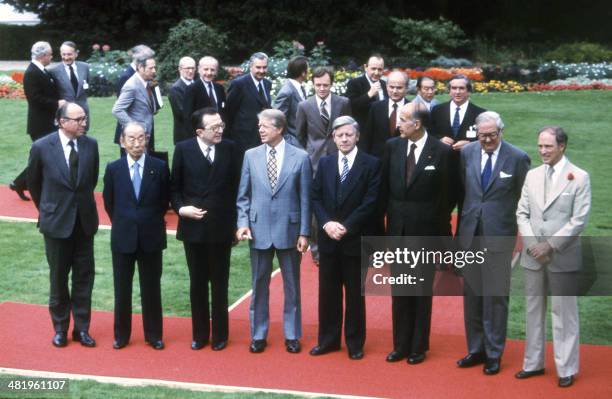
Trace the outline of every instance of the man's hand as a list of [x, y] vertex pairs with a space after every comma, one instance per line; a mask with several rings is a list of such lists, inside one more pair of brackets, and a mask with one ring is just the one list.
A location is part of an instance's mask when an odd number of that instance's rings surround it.
[[371, 85], [370, 89], [367, 94], [371, 98], [378, 95], [378, 93], [381, 89], [381, 85], [379, 80]]
[[345, 227], [341, 224], [337, 222], [331, 221], [327, 223], [326, 223], [324, 227], [324, 229], [328, 236], [333, 239], [337, 241], [338, 241], [345, 235], [347, 231]]
[[464, 146], [470, 142], [467, 140], [460, 140], [453, 144], [452, 145], [452, 149], [456, 151], [460, 151], [463, 147]]
[[298, 238], [296, 247], [298, 251], [299, 252], [303, 254], [304, 253], [307, 251], [309, 245], [308, 242], [308, 238], [305, 236], [301, 236], [301, 234]]
[[454, 142], [455, 143], [454, 139], [451, 138], [447, 136], [440, 138], [441, 143], [442, 142], [450, 146], [453, 146]]
[[236, 232], [236, 237], [238, 241], [251, 240], [252, 240], [252, 236], [251, 233], [250, 228], [246, 227], [240, 227]]
[[528, 254], [533, 257], [541, 263], [539, 259], [548, 258], [550, 262], [550, 255], [552, 254], [553, 250], [549, 243], [547, 241], [543, 241], [530, 246], [527, 250]]
[[198, 220], [200, 220], [206, 215], [207, 211], [193, 206], [184, 206], [179, 209], [179, 215], [182, 217]]

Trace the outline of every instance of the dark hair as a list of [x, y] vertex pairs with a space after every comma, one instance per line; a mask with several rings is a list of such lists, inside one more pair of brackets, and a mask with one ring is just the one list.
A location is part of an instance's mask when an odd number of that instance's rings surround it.
[[384, 61], [384, 60], [383, 56], [379, 53], [372, 53], [368, 58], [366, 62], [366, 65], [368, 65], [371, 58], [376, 58]]
[[567, 134], [561, 126], [555, 125], [549, 125], [551, 126], [546, 126], [540, 129], [538, 133], [538, 137], [541, 133], [547, 131], [554, 135], [556, 140], [557, 145], [563, 145], [567, 147], [568, 140], [568, 136]]
[[430, 113], [427, 108], [423, 104], [419, 103], [415, 103], [415, 109], [411, 115], [413, 120], [420, 120], [421, 124], [425, 129], [429, 130], [431, 125], [431, 118]]
[[307, 72], [308, 68], [308, 61], [307, 57], [303, 56], [297, 56], [289, 60], [287, 68], [287, 77], [293, 79], [300, 77], [303, 73]]
[[425, 80], [430, 80], [435, 83], [435, 80], [432, 78], [428, 76], [419, 76], [417, 79], [416, 85], [417, 89], [421, 89], [422, 82]]
[[65, 102], [63, 105], [58, 108], [55, 115], [55, 119], [59, 125], [60, 118], [61, 119], [63, 119], [67, 117], [68, 107], [73, 104], [75, 104], [76, 103], [69, 102]]
[[75, 43], [76, 42], [70, 41], [65, 41], [61, 44], [60, 48], [62, 46], [66, 46], [70, 47], [76, 51], [78, 51], [77, 47]]
[[206, 107], [197, 110], [192, 113], [191, 118], [191, 122], [192, 128], [194, 132], [198, 129], [205, 129], [203, 118], [206, 115], [214, 115], [218, 114], [217, 108], [211, 107]]
[[333, 85], [334, 79], [334, 71], [332, 67], [322, 66], [318, 66], [320, 67], [315, 68], [312, 75], [312, 82], [313, 80], [313, 83], [315, 78], [319, 78], [325, 75], [325, 74], [329, 75], [330, 79], [330, 81]]
[[461, 79], [462, 79], [465, 81], [467, 90], [470, 92], [472, 92], [472, 85], [470, 80], [466, 75], [462, 74], [457, 74], [450, 79], [448, 83], [448, 88], [450, 91], [450, 82], [454, 80]]

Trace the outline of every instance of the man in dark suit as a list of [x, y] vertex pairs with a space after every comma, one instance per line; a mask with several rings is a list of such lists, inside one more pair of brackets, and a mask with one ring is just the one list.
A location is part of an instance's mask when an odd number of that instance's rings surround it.
[[258, 120], [257, 115], [263, 110], [271, 107], [271, 82], [265, 78], [268, 65], [268, 56], [260, 51], [251, 56], [249, 63], [249, 73], [233, 80], [229, 86], [226, 107], [226, 116], [227, 130], [242, 152], [261, 144], [258, 129]]
[[406, 102], [406, 99], [408, 79], [405, 73], [398, 71], [394, 71], [389, 74], [387, 84], [387, 90], [389, 94], [389, 98], [384, 100], [374, 102], [370, 109], [364, 131], [364, 135], [360, 149], [379, 158], [383, 155], [385, 144], [388, 139], [399, 135], [399, 123], [400, 110]]
[[105, 208], [112, 222], [111, 243], [115, 300], [114, 323], [114, 349], [121, 349], [128, 344], [131, 333], [132, 299], [132, 284], [136, 261], [138, 266], [145, 341], [155, 349], [160, 350], [164, 348], [162, 337], [162, 310], [161, 297], [162, 251], [166, 246], [166, 233], [164, 217], [169, 201], [169, 173], [166, 163], [145, 154], [146, 139], [144, 127], [136, 123], [127, 123], [121, 138], [121, 144], [126, 150], [127, 156], [108, 164], [105, 171], [103, 196]]
[[[416, 103], [409, 103], [400, 110], [400, 137], [390, 139], [386, 144], [383, 158], [382, 187], [382, 201], [387, 212], [387, 236], [443, 236], [447, 234], [446, 224], [448, 181], [448, 161], [450, 148], [428, 134], [425, 128], [429, 122], [429, 113], [424, 105]], [[407, 357], [409, 365], [424, 362], [429, 345], [432, 303], [431, 291], [435, 272], [433, 265], [421, 264], [416, 266], [415, 270], [423, 281], [420, 288], [421, 297], [405, 292], [395, 292], [392, 301], [393, 335], [393, 351], [385, 358], [389, 362], [395, 362]]]
[[368, 62], [364, 66], [365, 73], [361, 76], [349, 80], [347, 84], [347, 90], [345, 94], [350, 100], [352, 112], [354, 117], [361, 127], [365, 126], [370, 108], [373, 103], [388, 98], [387, 90], [385, 82], [381, 80], [384, 70], [384, 60], [380, 54], [374, 54], [369, 57]]
[[[66, 101], [60, 100], [56, 84], [51, 75], [47, 72], [45, 67], [50, 64], [52, 57], [52, 49], [48, 42], [37, 42], [31, 48], [32, 61], [24, 73], [24, 78], [23, 83], [25, 95], [28, 103], [27, 132], [30, 135], [32, 142], [55, 130], [55, 115], [57, 108]], [[22, 200], [28, 201], [29, 197], [23, 193], [27, 188], [26, 176], [27, 172], [27, 167], [10, 183], [9, 188], [17, 193]]]
[[196, 79], [192, 85], [188, 87], [185, 94], [184, 107], [184, 111], [185, 119], [184, 126], [189, 128], [189, 134], [184, 138], [193, 138], [192, 121], [192, 113], [203, 108], [211, 107], [217, 110], [223, 120], [226, 120], [225, 110], [226, 102], [226, 95], [224, 86], [214, 81], [218, 72], [219, 64], [217, 60], [210, 56], [206, 56], [199, 59], [198, 68], [199, 79]]
[[188, 119], [184, 111], [185, 97], [188, 87], [193, 84], [195, 69], [195, 60], [190, 57], [182, 57], [179, 62], [178, 70], [180, 76], [171, 87], [168, 96], [170, 102], [173, 115], [173, 140], [174, 144], [184, 139], [191, 137], [190, 133], [191, 129], [190, 125], [184, 123]]
[[[93, 252], [94, 236], [98, 228], [98, 215], [93, 192], [97, 183], [99, 167], [98, 143], [92, 138], [84, 135], [87, 117], [84, 111], [79, 105], [72, 103], [64, 103], [58, 110], [56, 119], [60, 129], [34, 142], [31, 149], [27, 178], [28, 186], [34, 202], [39, 212], [39, 228], [45, 239], [45, 249], [50, 271], [50, 289], [49, 308], [55, 332], [52, 342], [55, 347], [66, 346], [71, 310], [74, 320], [73, 339], [88, 347], [95, 347], [95, 342], [88, 333], [91, 315], [91, 296], [94, 279], [94, 256]], [[69, 275], [72, 270], [72, 293], [68, 288]]]
[[294, 145], [300, 145], [297, 139], [296, 124], [297, 111], [299, 103], [306, 100], [306, 92], [302, 83], [307, 79], [308, 71], [308, 59], [303, 56], [297, 56], [288, 61], [287, 72], [287, 78], [278, 92], [273, 104], [274, 108], [281, 110], [285, 114], [287, 121], [287, 131], [285, 135], [285, 140]]
[[344, 321], [345, 342], [351, 359], [357, 360], [362, 358], [366, 331], [365, 308], [365, 298], [361, 293], [361, 270], [360, 259], [361, 235], [368, 235], [368, 219], [374, 215], [380, 183], [380, 162], [375, 158], [355, 148], [359, 137], [358, 123], [350, 116], [341, 116], [333, 122], [333, 139], [339, 151], [335, 154], [321, 158], [312, 189], [312, 206], [319, 225], [318, 244], [320, 256], [319, 275], [319, 326], [318, 343], [309, 353], [314, 356], [340, 349], [342, 326], [342, 293], [344, 287], [346, 307]]
[[465, 194], [462, 202], [461, 217], [458, 227], [458, 245], [463, 250], [482, 251], [486, 248], [485, 262], [480, 266], [473, 264], [462, 269], [464, 280], [464, 314], [468, 354], [457, 362], [458, 366], [464, 368], [484, 363], [483, 372], [488, 375], [498, 374], [505, 345], [510, 283], [511, 259], [518, 229], [515, 215], [523, 184], [530, 165], [528, 154], [502, 139], [504, 124], [497, 112], [487, 111], [479, 115], [475, 121], [479, 141], [465, 145], [461, 151], [461, 180]]
[[220, 115], [215, 108], [209, 107], [193, 112], [193, 127], [196, 137], [178, 142], [173, 156], [171, 195], [173, 208], [180, 217], [177, 232], [177, 239], [183, 241], [190, 278], [190, 295], [192, 318], [192, 349], [197, 350], [202, 348], [209, 342], [211, 313], [209, 309], [209, 281], [211, 286], [212, 296], [212, 349], [216, 351], [226, 348], [228, 337], [228, 285], [231, 247], [233, 242], [236, 222], [236, 209], [234, 205], [240, 176], [240, 162], [239, 153], [232, 141], [222, 139], [224, 126]]

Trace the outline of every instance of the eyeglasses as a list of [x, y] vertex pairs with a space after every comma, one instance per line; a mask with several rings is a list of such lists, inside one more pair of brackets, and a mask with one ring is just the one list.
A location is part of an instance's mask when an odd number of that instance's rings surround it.
[[80, 124], [84, 122], [87, 122], [88, 118], [87, 116], [82, 116], [84, 117], [75, 118], [65, 117], [61, 118], [64, 119], [74, 121]]
[[482, 140], [490, 139], [492, 140], [496, 139], [499, 135], [499, 132], [491, 132], [489, 133], [478, 133], [478, 138]]
[[224, 130], [226, 126], [225, 123], [215, 125], [206, 127], [203, 129], [211, 131], [216, 132]]
[[130, 136], [125, 136], [124, 139], [127, 143], [133, 144], [137, 142], [140, 143], [142, 143], [146, 141], [146, 136], [140, 136], [136, 137]]

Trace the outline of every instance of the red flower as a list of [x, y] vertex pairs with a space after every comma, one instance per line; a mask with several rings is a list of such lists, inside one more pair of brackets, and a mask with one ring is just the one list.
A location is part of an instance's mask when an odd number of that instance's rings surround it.
[[95, 51], [101, 50], [100, 49], [100, 45], [96, 43], [92, 45], [92, 49]]
[[567, 179], [570, 181], [574, 180], [574, 175], [570, 172], [569, 174], [568, 172]]
[[109, 52], [111, 48], [110, 45], [106, 44], [105, 43], [102, 47], [102, 51], [107, 52], [108, 50]]

